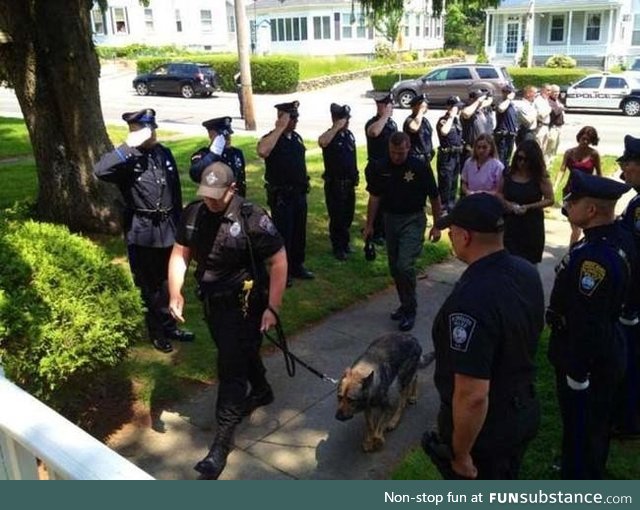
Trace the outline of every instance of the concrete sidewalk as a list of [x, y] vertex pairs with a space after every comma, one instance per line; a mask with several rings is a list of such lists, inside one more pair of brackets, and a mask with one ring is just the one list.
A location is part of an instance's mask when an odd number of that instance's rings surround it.
[[[339, 422], [334, 417], [336, 406], [335, 387], [313, 375], [299, 365], [294, 379], [287, 376], [281, 353], [277, 352], [264, 360], [276, 397], [275, 403], [257, 410], [238, 429], [233, 450], [221, 479], [385, 479], [411, 448], [418, 446], [422, 433], [435, 424], [438, 401], [432, 380], [433, 365], [419, 372], [419, 398], [416, 406], [409, 407], [397, 429], [387, 435], [387, 443], [382, 451], [366, 454], [360, 448], [365, 420], [359, 415], [347, 422]], [[161, 411], [151, 428], [139, 428], [114, 437], [110, 446], [158, 479], [195, 479], [193, 465], [204, 456], [213, 437], [216, 387], [212, 386], [195, 395], [191, 400]], [[389, 319], [389, 313], [398, 305], [395, 289], [388, 290], [338, 313], [289, 340], [293, 353], [334, 379], [363, 352], [372, 339], [386, 332], [395, 331], [396, 324]], [[435, 314], [466, 266], [452, 259], [428, 268], [426, 277], [419, 281], [419, 315], [413, 332], [426, 352], [432, 349], [430, 330]], [[570, 232], [567, 221], [551, 219], [546, 221], [547, 239], [545, 253], [539, 268], [547, 295], [553, 283], [555, 265], [566, 251]]]

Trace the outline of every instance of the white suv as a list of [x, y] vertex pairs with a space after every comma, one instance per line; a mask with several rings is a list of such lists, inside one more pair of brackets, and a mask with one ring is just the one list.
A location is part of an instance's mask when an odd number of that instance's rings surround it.
[[640, 116], [640, 82], [627, 74], [618, 74], [600, 73], [588, 76], [567, 88], [565, 104], [568, 109], [606, 110], [621, 110], [626, 116]]

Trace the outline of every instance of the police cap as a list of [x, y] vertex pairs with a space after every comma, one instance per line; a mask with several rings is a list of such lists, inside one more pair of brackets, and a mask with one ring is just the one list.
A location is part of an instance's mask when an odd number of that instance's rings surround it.
[[206, 128], [209, 131], [213, 130], [222, 135], [225, 136], [235, 133], [234, 132], [231, 126], [232, 121], [231, 117], [222, 117], [210, 119], [202, 122], [202, 126]]
[[470, 100], [475, 100], [482, 96], [485, 93], [481, 90], [474, 90], [470, 91], [468, 96]]
[[471, 231], [485, 233], [495, 233], [504, 230], [504, 208], [502, 202], [496, 197], [488, 193], [478, 192], [464, 197], [460, 199], [449, 214], [439, 219], [436, 223], [436, 227], [439, 229], [449, 228], [452, 224]]
[[459, 108], [466, 105], [465, 104], [462, 100], [461, 100], [459, 96], [451, 96], [446, 100], [446, 105], [447, 107], [451, 107], [455, 106]]
[[389, 93], [383, 93], [385, 94], [381, 94], [374, 96], [374, 98], [375, 102], [379, 104], [389, 104], [393, 103], [393, 99], [391, 94]]
[[144, 109], [134, 112], [127, 112], [122, 114], [122, 119], [129, 124], [139, 124], [155, 129], [158, 127], [155, 121], [156, 112], [152, 109]]
[[501, 88], [503, 89], [501, 89], [503, 93], [510, 93], [515, 92], [515, 88], [510, 84], [506, 84], [506, 85]]
[[337, 119], [347, 119], [351, 117], [350, 112], [350, 107], [347, 105], [339, 105], [333, 102], [330, 106], [330, 111], [332, 118]]
[[566, 201], [576, 200], [583, 197], [588, 197], [609, 200], [617, 200], [632, 187], [624, 183], [607, 178], [589, 174], [578, 170], [572, 170], [568, 184], [568, 192], [562, 199]]
[[216, 199], [221, 199], [230, 185], [235, 182], [234, 174], [229, 166], [219, 161], [217, 161], [206, 167], [202, 174], [199, 187], [197, 191], [198, 196]]
[[426, 94], [421, 94], [414, 96], [409, 102], [409, 106], [411, 106], [412, 107], [422, 103], [422, 102], [427, 103], [428, 103], [428, 98]]
[[617, 163], [623, 163], [632, 160], [640, 160], [640, 138], [635, 138], [630, 135], [626, 135], [624, 139], [624, 145], [625, 147], [623, 155], [617, 159]]
[[299, 115], [298, 109], [299, 105], [299, 101], [292, 101], [292, 102], [276, 104], [275, 107], [278, 111], [281, 111], [289, 114], [291, 118], [297, 118]]

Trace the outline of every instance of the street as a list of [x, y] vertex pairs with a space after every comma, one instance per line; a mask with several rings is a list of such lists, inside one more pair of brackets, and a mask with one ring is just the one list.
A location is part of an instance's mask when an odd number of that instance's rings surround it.
[[[121, 114], [126, 111], [132, 111], [144, 108], [154, 108], [161, 128], [193, 135], [205, 135], [201, 122], [209, 118], [228, 115], [234, 118], [234, 130], [239, 134], [244, 133], [244, 122], [239, 119], [238, 99], [235, 93], [218, 92], [211, 97], [187, 99], [171, 96], [137, 96], [131, 84], [135, 74], [129, 71], [103, 75], [100, 81], [103, 114], [106, 124], [122, 124]], [[273, 128], [276, 114], [275, 104], [296, 99], [300, 101], [300, 118], [297, 130], [306, 139], [314, 140], [330, 126], [329, 105], [333, 102], [350, 105], [352, 112], [350, 126], [359, 145], [364, 145], [364, 126], [367, 120], [375, 114], [375, 103], [366, 93], [372, 88], [369, 78], [340, 83], [320, 90], [276, 95], [254, 95], [254, 104], [258, 130], [246, 134], [261, 136]], [[624, 134], [640, 135], [637, 118], [624, 116], [620, 113], [568, 113], [561, 135], [560, 152], [576, 144], [575, 135], [582, 126], [591, 125], [597, 128], [600, 138], [598, 149], [601, 154], [617, 155], [622, 152]], [[12, 89], [0, 88], [0, 116], [13, 117], [23, 117]], [[400, 127], [409, 111], [396, 109], [393, 116]], [[433, 126], [443, 110], [430, 110], [427, 115]]]

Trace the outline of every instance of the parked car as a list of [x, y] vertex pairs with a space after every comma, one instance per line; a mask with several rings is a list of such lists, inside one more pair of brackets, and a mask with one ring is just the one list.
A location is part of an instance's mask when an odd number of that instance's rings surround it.
[[185, 62], [171, 62], [159, 66], [149, 73], [138, 75], [133, 81], [133, 86], [139, 95], [146, 95], [150, 93], [165, 94], [179, 94], [186, 98], [191, 98], [196, 95], [209, 96], [218, 88], [218, 80], [217, 73], [210, 65]]
[[628, 116], [640, 116], [640, 81], [626, 74], [618, 74], [600, 73], [590, 75], [567, 88], [564, 100], [567, 109], [604, 110], [619, 110]]
[[482, 90], [497, 94], [501, 91], [502, 87], [508, 84], [513, 85], [512, 81], [505, 67], [488, 64], [452, 64], [435, 68], [420, 78], [396, 82], [390, 90], [396, 104], [403, 108], [407, 108], [412, 98], [425, 92], [428, 96], [430, 105], [444, 106], [448, 97], [455, 94], [466, 100], [470, 91]]

